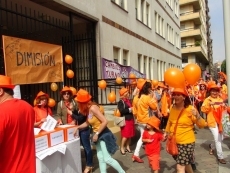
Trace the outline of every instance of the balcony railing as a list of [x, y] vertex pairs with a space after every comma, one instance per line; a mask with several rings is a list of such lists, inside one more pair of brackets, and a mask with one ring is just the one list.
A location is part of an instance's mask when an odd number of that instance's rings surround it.
[[199, 10], [191, 10], [193, 11], [189, 11], [182, 13], [180, 13], [180, 16], [186, 15], [194, 13], [199, 12]]

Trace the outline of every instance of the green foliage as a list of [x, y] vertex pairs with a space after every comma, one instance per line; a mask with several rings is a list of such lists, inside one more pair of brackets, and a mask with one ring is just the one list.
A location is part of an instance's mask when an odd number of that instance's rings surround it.
[[195, 46], [200, 46], [200, 41], [195, 41]]
[[226, 60], [224, 60], [221, 65], [221, 71], [225, 73], [226, 75]]

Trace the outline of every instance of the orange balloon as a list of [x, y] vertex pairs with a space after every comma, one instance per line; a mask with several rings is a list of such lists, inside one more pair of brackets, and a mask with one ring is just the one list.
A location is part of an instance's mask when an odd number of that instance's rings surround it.
[[116, 79], [116, 83], [119, 84], [121, 84], [123, 81], [121, 77], [117, 77]]
[[133, 79], [136, 78], [135, 74], [131, 73], [129, 74], [129, 78]]
[[114, 112], [114, 116], [120, 117], [121, 115], [119, 109], [115, 109]]
[[56, 83], [51, 83], [51, 90], [53, 91], [57, 91], [58, 87]]
[[98, 84], [99, 88], [104, 89], [106, 88], [107, 84], [105, 80], [102, 80], [98, 82]]
[[50, 98], [49, 97], [48, 104], [49, 107], [54, 107], [56, 105], [56, 101], [54, 99]]
[[76, 95], [77, 91], [74, 87], [69, 87], [73, 94], [74, 95]]
[[185, 79], [190, 85], [194, 85], [197, 81], [198, 82], [201, 76], [201, 71], [200, 67], [196, 64], [191, 63], [191, 64], [186, 65], [184, 68], [183, 72]]
[[66, 55], [65, 57], [65, 61], [67, 64], [71, 64], [73, 62], [73, 58], [69, 55]]
[[152, 82], [151, 82], [153, 87], [156, 87], [157, 86], [159, 82], [156, 80], [152, 80]]
[[74, 72], [72, 70], [68, 69], [66, 73], [66, 76], [69, 78], [73, 78], [74, 76]]
[[164, 80], [168, 85], [172, 87], [177, 88], [185, 87], [185, 78], [183, 72], [176, 68], [169, 68], [169, 69], [165, 71], [164, 76]]
[[114, 92], [112, 91], [110, 94], [109, 92], [108, 99], [112, 104], [116, 99], [116, 96]]

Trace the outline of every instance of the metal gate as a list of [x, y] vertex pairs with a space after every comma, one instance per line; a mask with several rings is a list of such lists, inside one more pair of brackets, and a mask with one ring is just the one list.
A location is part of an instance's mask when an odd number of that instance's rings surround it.
[[[66, 20], [62, 20], [55, 17], [32, 8], [25, 3], [23, 4], [19, 4], [20, 1], [12, 0], [0, 0], [0, 36], [5, 35], [27, 39], [39, 41], [53, 44], [62, 45], [63, 49], [63, 57], [67, 54], [73, 55], [74, 61], [70, 67], [64, 63], [64, 85], [72, 86], [78, 88], [79, 88], [78, 83], [79, 80], [90, 80], [90, 92], [96, 94], [97, 92], [94, 88], [97, 77], [97, 66], [95, 48], [96, 48], [95, 33], [94, 23], [92, 21], [92, 28], [90, 28], [90, 32], [85, 31], [86, 34], [82, 34], [78, 36], [73, 36], [73, 14], [70, 13], [69, 16], [64, 16]], [[41, 84], [30, 84], [20, 85], [21, 95], [22, 99], [32, 104], [35, 97], [37, 93], [41, 90], [48, 93], [53, 98], [57, 101], [59, 100], [59, 92], [55, 92], [51, 91], [50, 87], [50, 83], [45, 83]], [[0, 41], [0, 74], [5, 74], [4, 64], [3, 49], [2, 41]], [[75, 75], [73, 79], [67, 79], [65, 75], [65, 71], [70, 68], [74, 71]], [[63, 86], [63, 83], [57, 83], [60, 91]]]

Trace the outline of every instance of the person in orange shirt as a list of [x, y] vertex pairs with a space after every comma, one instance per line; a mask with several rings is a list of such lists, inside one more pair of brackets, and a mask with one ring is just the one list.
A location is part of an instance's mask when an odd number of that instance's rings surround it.
[[172, 94], [172, 98], [174, 102], [170, 110], [170, 113], [167, 125], [165, 130], [167, 135], [168, 136], [173, 134], [175, 130], [175, 126], [178, 119], [178, 122], [175, 136], [177, 145], [179, 151], [177, 156], [173, 156], [176, 161], [177, 165], [176, 167], [177, 171], [177, 173], [185, 173], [185, 171], [189, 173], [193, 172], [191, 165], [192, 160], [195, 146], [195, 135], [193, 129], [195, 124], [199, 127], [201, 128], [206, 126], [207, 124], [204, 119], [200, 116], [199, 112], [192, 106], [189, 98], [187, 93], [184, 88], [175, 88]]
[[204, 114], [201, 110], [201, 106], [202, 106], [204, 100], [205, 100], [207, 93], [207, 85], [203, 82], [199, 83], [199, 85], [198, 98], [198, 102], [197, 107], [200, 114], [204, 119]]
[[45, 122], [48, 115], [51, 115], [52, 117], [52, 112], [50, 108], [48, 107], [48, 103], [49, 95], [41, 91], [37, 94], [37, 95], [35, 99], [35, 104], [34, 108], [35, 114], [35, 120], [34, 127], [41, 127], [43, 123], [44, 122]]
[[[210, 85], [208, 89], [210, 93], [210, 96], [205, 99], [202, 105], [201, 110], [203, 112], [207, 114], [207, 120], [208, 126], [210, 130], [213, 135], [215, 143], [216, 151], [217, 151], [218, 161], [222, 164], [226, 164], [226, 162], [223, 155], [222, 146], [223, 135], [222, 130], [223, 132], [221, 118], [223, 109], [225, 109], [225, 105], [222, 98], [219, 95], [220, 89], [221, 88], [214, 83]], [[213, 154], [214, 147], [213, 144], [210, 144], [209, 147], [210, 148], [209, 153], [210, 155], [214, 155]]]
[[160, 106], [161, 116], [162, 114], [160, 129], [162, 129], [164, 131], [167, 124], [169, 112], [169, 110], [171, 106], [171, 97], [168, 91], [168, 89], [165, 85], [165, 87], [162, 91], [162, 96], [160, 102]]
[[[116, 143], [116, 139], [112, 132], [111, 132], [107, 126], [108, 121], [105, 117], [101, 112], [99, 106], [95, 103], [91, 101], [92, 96], [85, 90], [81, 89], [77, 92], [77, 96], [76, 99], [78, 103], [79, 109], [79, 111], [82, 115], [87, 116], [87, 121], [80, 125], [75, 128], [74, 132], [74, 136], [78, 135], [77, 134], [78, 129], [82, 129], [90, 125], [92, 126], [93, 132], [92, 141], [96, 146], [97, 155], [99, 163], [100, 172], [102, 173], [106, 173], [107, 165], [108, 164], [111, 166], [120, 173], [125, 173], [125, 172], [121, 166], [116, 160], [111, 157], [111, 155], [115, 153], [118, 148], [117, 144]], [[92, 172], [92, 168], [88, 167], [84, 172], [84, 173], [88, 173]]]
[[164, 133], [161, 133], [159, 128], [160, 124], [160, 120], [154, 116], [152, 117], [151, 117], [149, 122], [148, 122], [144, 131], [142, 139], [143, 143], [145, 143], [145, 152], [147, 156], [151, 167], [154, 172], [154, 173], [158, 173], [160, 169], [160, 163], [159, 165], [160, 160], [161, 142], [161, 141], [165, 141], [165, 135], [162, 134]]
[[141, 80], [143, 81], [139, 82], [137, 86], [140, 91], [139, 92], [138, 100], [137, 101], [135, 106], [137, 109], [136, 116], [136, 120], [138, 124], [138, 128], [139, 128], [141, 134], [140, 138], [137, 143], [136, 148], [132, 157], [132, 160], [137, 162], [139, 163], [143, 163], [143, 161], [139, 156], [140, 149], [143, 143], [142, 140], [142, 135], [147, 122], [148, 122], [150, 118], [149, 111], [150, 113], [150, 109], [156, 110], [157, 108], [157, 101], [156, 101], [152, 92], [152, 85], [151, 83], [146, 81], [147, 80]]

